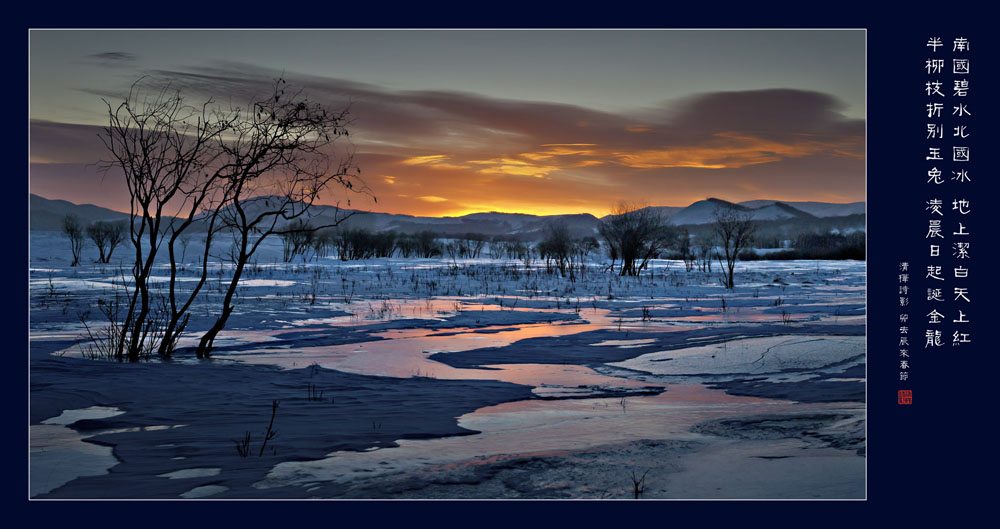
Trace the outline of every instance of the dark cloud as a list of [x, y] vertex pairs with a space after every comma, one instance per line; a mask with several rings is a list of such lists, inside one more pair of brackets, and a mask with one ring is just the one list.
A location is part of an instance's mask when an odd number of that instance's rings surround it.
[[137, 57], [131, 53], [116, 51], [88, 55], [89, 58], [98, 60], [103, 62], [114, 63], [130, 62], [134, 61]]

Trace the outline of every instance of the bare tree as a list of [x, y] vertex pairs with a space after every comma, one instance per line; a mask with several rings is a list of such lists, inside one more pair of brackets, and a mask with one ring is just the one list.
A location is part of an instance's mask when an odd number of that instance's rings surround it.
[[99, 263], [109, 263], [113, 253], [114, 249], [124, 241], [126, 222], [118, 222], [98, 221], [88, 226], [86, 231], [89, 238], [93, 241], [99, 252]]
[[628, 203], [623, 201], [613, 207], [611, 213], [600, 222], [598, 230], [607, 243], [613, 269], [615, 260], [620, 258], [622, 262], [619, 275], [636, 276], [647, 267], [649, 261], [671, 245], [674, 238], [669, 225], [659, 212], [643, 204]]
[[[347, 135], [348, 109], [332, 113], [324, 105], [308, 101], [299, 93], [285, 95], [285, 80], [277, 79], [269, 96], [252, 103], [233, 120], [226, 136], [219, 138], [218, 144], [223, 158], [226, 205], [218, 210], [223, 227], [231, 232], [235, 242], [232, 253], [232, 274], [223, 298], [221, 313], [201, 339], [196, 352], [199, 357], [209, 357], [217, 334], [224, 328], [234, 309], [233, 300], [246, 265], [269, 235], [286, 233], [295, 228], [290, 224], [297, 219], [308, 220], [310, 209], [322, 193], [336, 187], [357, 191], [367, 191], [359, 181], [360, 169], [355, 166], [351, 153], [332, 163], [329, 153], [337, 139]], [[335, 217], [328, 222], [311, 224], [308, 230], [314, 231], [338, 225], [349, 215]]]
[[753, 218], [753, 212], [749, 210], [740, 210], [729, 207], [717, 207], [713, 213], [715, 219], [714, 232], [721, 250], [718, 255], [720, 266], [724, 266], [722, 277], [724, 285], [727, 289], [734, 289], [734, 271], [740, 252], [750, 247], [756, 228]]
[[569, 266], [574, 254], [574, 242], [571, 237], [568, 227], [564, 222], [550, 222], [546, 227], [546, 236], [537, 246], [540, 257], [544, 259], [546, 264], [546, 270], [551, 272], [553, 261], [561, 276], [565, 277]]
[[[320, 193], [337, 183], [353, 190], [358, 172], [349, 157], [331, 171], [325, 151], [337, 137], [346, 135], [346, 110], [335, 114], [298, 96], [285, 97], [284, 80], [278, 79], [270, 96], [245, 108], [219, 109], [210, 98], [199, 107], [188, 105], [179, 93], [168, 86], [147, 90], [140, 79], [118, 105], [107, 103], [109, 122], [100, 137], [111, 156], [103, 166], [122, 170], [131, 199], [130, 239], [135, 249], [132, 288], [120, 322], [113, 326], [122, 334], [115, 357], [137, 360], [153, 340], [161, 357], [170, 357], [187, 324], [190, 308], [205, 283], [214, 235], [225, 229], [234, 239], [230, 254], [235, 269], [224, 298], [222, 314], [202, 338], [197, 351], [200, 356], [207, 355], [218, 332], [223, 328], [233, 308], [232, 300], [244, 267], [267, 235], [284, 233], [290, 221], [303, 218]], [[189, 239], [187, 231], [196, 222], [206, 230], [199, 281], [188, 291], [179, 291], [177, 283], [177, 246], [184, 255]], [[150, 277], [158, 252], [165, 244], [169, 258], [169, 280], [165, 296], [150, 290]], [[340, 218], [327, 225], [309, 226], [307, 233], [339, 223]]]
[[72, 262], [70, 266], [76, 266], [79, 264], [84, 242], [84, 230], [78, 218], [75, 215], [69, 214], [63, 218], [63, 230], [69, 239], [71, 246]]
[[[219, 185], [221, 169], [210, 170], [219, 153], [215, 140], [229, 128], [230, 116], [210, 111], [212, 101], [207, 101], [200, 108], [187, 105], [179, 93], [168, 86], [147, 89], [141, 79], [133, 84], [127, 96], [115, 106], [106, 101], [109, 123], [99, 135], [111, 157], [102, 163], [106, 170], [116, 168], [122, 170], [130, 199], [129, 236], [135, 251], [132, 291], [118, 328], [128, 337], [119, 341], [117, 357], [138, 360], [141, 352], [148, 349], [146, 341], [157, 340], [160, 354], [169, 354], [186, 319], [185, 313], [204, 283], [207, 273], [207, 256], [215, 215], [210, 216], [202, 278], [184, 302], [179, 303], [176, 282], [175, 245], [182, 232], [194, 222], [196, 216], [215, 209], [224, 200]], [[167, 305], [171, 313], [165, 329], [149, 325], [151, 311], [158, 310], [149, 281], [157, 254], [166, 241], [170, 260], [170, 276]], [[161, 314], [152, 319], [162, 321]]]

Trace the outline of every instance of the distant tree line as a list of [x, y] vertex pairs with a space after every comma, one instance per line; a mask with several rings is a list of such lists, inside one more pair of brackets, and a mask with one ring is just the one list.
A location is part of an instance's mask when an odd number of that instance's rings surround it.
[[312, 229], [306, 222], [287, 228], [281, 235], [284, 262], [291, 262], [300, 256], [303, 260], [323, 258], [334, 256], [344, 261], [365, 259], [398, 257], [407, 258], [426, 258], [441, 257], [447, 252], [459, 258], [478, 257], [485, 243], [485, 238], [478, 234], [468, 234], [466, 239], [445, 243], [433, 231], [423, 231], [412, 234], [403, 234], [392, 231], [375, 231], [364, 228], [336, 228]]
[[829, 260], [866, 260], [866, 234], [862, 232], [854, 232], [847, 234], [826, 233], [822, 234], [811, 233], [798, 235], [791, 243], [792, 248], [775, 252], [759, 253], [748, 251], [741, 253], [740, 260], [795, 260], [806, 259]]
[[[849, 216], [801, 219], [790, 219], [754, 220], [755, 229], [754, 246], [758, 248], [782, 248], [795, 242], [800, 236], [817, 234], [849, 233], [865, 226], [865, 214], [854, 214]], [[681, 228], [688, 230], [693, 241], [701, 241], [713, 239], [715, 229], [714, 222], [696, 225], [686, 225]]]

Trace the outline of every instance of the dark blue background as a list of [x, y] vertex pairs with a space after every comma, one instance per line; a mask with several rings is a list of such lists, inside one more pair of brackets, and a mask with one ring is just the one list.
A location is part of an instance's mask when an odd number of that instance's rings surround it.
[[[989, 209], [994, 200], [995, 156], [996, 96], [998, 28], [990, 26], [996, 17], [967, 4], [910, 4], [893, 10], [871, 4], [776, 3], [732, 6], [717, 2], [709, 5], [642, 7], [620, 3], [590, 7], [580, 4], [546, 8], [505, 3], [433, 8], [421, 3], [399, 9], [385, 4], [372, 8], [331, 4], [131, 4], [121, 10], [107, 3], [63, 7], [47, 4], [7, 20], [4, 36], [10, 66], [25, 65], [5, 86], [11, 100], [23, 102], [22, 113], [8, 118], [9, 157], [24, 159], [25, 172], [18, 174], [9, 166], [10, 198], [4, 215], [25, 260], [2, 260], [12, 284], [7, 291], [5, 327], [9, 341], [6, 379], [9, 431], [3, 437], [8, 461], [4, 502], [37, 522], [58, 520], [78, 526], [243, 524], [249, 527], [416, 524], [545, 523], [629, 526], [715, 525], [724, 522], [758, 525], [817, 525], [906, 524], [935, 512], [955, 523], [990, 505], [994, 482], [993, 337], [989, 333], [995, 298], [990, 246], [996, 239]], [[257, 27], [262, 25], [280, 27], [822, 27], [868, 28], [868, 400], [868, 500], [847, 502], [299, 502], [162, 503], [146, 502], [27, 502], [26, 402], [27, 398], [27, 283], [18, 284], [27, 256], [27, 117], [27, 27]], [[898, 321], [897, 268], [900, 260], [910, 261], [913, 284], [911, 318], [922, 320], [921, 268], [927, 248], [925, 200], [940, 194], [948, 211], [953, 193], [931, 189], [926, 182], [925, 59], [930, 56], [924, 42], [931, 36], [941, 36], [948, 47], [956, 35], [970, 38], [973, 87], [969, 95], [973, 182], [964, 185], [975, 211], [965, 222], [972, 230], [969, 286], [974, 302], [970, 309], [973, 343], [924, 354], [916, 334], [910, 387], [916, 396], [914, 406], [898, 406]]]

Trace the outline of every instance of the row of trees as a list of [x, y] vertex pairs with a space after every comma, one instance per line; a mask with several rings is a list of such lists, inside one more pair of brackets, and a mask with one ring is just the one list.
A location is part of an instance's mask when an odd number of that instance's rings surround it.
[[[222, 231], [231, 235], [229, 276], [214, 323], [203, 333], [196, 351], [198, 357], [209, 357], [216, 337], [226, 325], [234, 309], [233, 301], [243, 270], [269, 236], [304, 230], [295, 222], [309, 217], [310, 208], [322, 194], [336, 188], [366, 192], [350, 152], [334, 157], [334, 142], [348, 134], [348, 109], [334, 111], [303, 96], [301, 92], [286, 91], [286, 80], [277, 79], [263, 97], [254, 98], [244, 106], [222, 106], [209, 99], [198, 105], [188, 104], [179, 92], [168, 87], [148, 87], [141, 78], [118, 104], [107, 102], [108, 124], [99, 136], [110, 156], [102, 164], [106, 171], [121, 173], [130, 197], [130, 220], [126, 226], [134, 255], [126, 299], [110, 317], [112, 333], [102, 339], [109, 356], [135, 361], [153, 352], [170, 357], [190, 317], [189, 310], [207, 280], [209, 258], [215, 237]], [[197, 222], [205, 232], [205, 243], [200, 258], [199, 280], [189, 289], [178, 289], [178, 251], [186, 248], [189, 229]], [[165, 293], [150, 288], [154, 263], [165, 249], [169, 276]], [[311, 226], [309, 232], [341, 223], [345, 215], [323, 225]]]
[[866, 256], [866, 240], [865, 233], [859, 231], [846, 234], [831, 233], [819, 234], [813, 233], [800, 235], [791, 241], [792, 249], [787, 249], [760, 255], [749, 251], [740, 253], [740, 260], [831, 259], [845, 259], [864, 260]]
[[85, 240], [89, 238], [99, 251], [98, 263], [109, 263], [114, 250], [124, 241], [127, 223], [123, 221], [114, 222], [104, 221], [97, 221], [84, 228], [80, 220], [74, 215], [70, 214], [63, 218], [63, 231], [67, 236], [70, 242], [72, 259], [71, 266], [77, 266], [80, 261]]
[[733, 289], [735, 266], [741, 253], [752, 245], [756, 225], [751, 212], [730, 208], [717, 208], [714, 212], [713, 237], [695, 247], [691, 246], [689, 234], [670, 225], [658, 210], [643, 205], [621, 202], [613, 208], [609, 216], [602, 220], [599, 226], [599, 232], [606, 242], [612, 262], [611, 270], [619, 260], [619, 275], [637, 276], [648, 267], [648, 262], [666, 252], [673, 252], [689, 263], [688, 270], [692, 270], [695, 263], [700, 263], [702, 269], [711, 272], [711, 259], [716, 258], [723, 269], [721, 280], [726, 288]]
[[619, 273], [624, 276], [636, 276], [646, 269], [650, 260], [670, 251], [686, 261], [689, 272], [697, 264], [705, 271], [711, 272], [712, 258], [717, 259], [722, 270], [721, 281], [726, 288], [733, 289], [736, 263], [741, 253], [751, 247], [756, 227], [752, 212], [730, 208], [716, 208], [714, 213], [715, 221], [712, 225], [712, 237], [703, 239], [697, 246], [693, 246], [688, 232], [670, 225], [656, 209], [637, 204], [620, 202], [597, 228], [606, 242], [611, 259], [611, 269], [620, 260]]
[[478, 257], [484, 243], [480, 243], [481, 238], [473, 242], [459, 241], [447, 244], [442, 243], [434, 232], [424, 231], [413, 234], [400, 234], [393, 231], [375, 232], [363, 228], [347, 229], [313, 229], [306, 223], [301, 223], [281, 234], [284, 262], [291, 262], [299, 256], [304, 260], [327, 257], [332, 250], [342, 261], [350, 260], [393, 257], [398, 255], [405, 258], [414, 257], [430, 258], [440, 256], [447, 252], [460, 258], [471, 257]]
[[472, 233], [444, 238], [434, 232], [427, 230], [413, 234], [400, 234], [393, 231], [374, 232], [363, 228], [312, 231], [305, 225], [297, 225], [296, 229], [281, 235], [283, 246], [283, 261], [290, 262], [300, 255], [303, 259], [327, 257], [331, 248], [341, 260], [350, 260], [395, 257], [446, 257], [455, 261], [459, 259], [479, 259], [487, 249], [490, 257], [496, 259], [530, 260], [536, 256], [545, 260], [547, 269], [557, 271], [564, 276], [575, 267], [582, 265], [584, 258], [601, 247], [595, 236], [572, 239], [568, 227], [563, 223], [555, 223], [547, 226], [544, 239], [533, 247], [528, 243], [511, 237], [498, 236], [491, 239], [481, 233]]
[[[485, 235], [472, 233], [442, 242], [433, 232], [427, 231], [412, 235], [402, 235], [391, 231], [377, 232], [361, 229], [314, 230], [306, 222], [297, 221], [282, 235], [284, 260], [288, 262], [300, 255], [305, 259], [310, 248], [316, 257], [326, 256], [328, 248], [333, 247], [341, 260], [349, 260], [399, 256], [435, 257], [445, 255], [454, 260], [464, 258], [479, 258], [486, 246], [492, 258], [530, 259], [534, 253], [545, 262], [546, 269], [566, 276], [581, 268], [587, 256], [600, 249], [601, 245], [595, 237], [572, 238], [567, 224], [560, 222], [548, 224], [544, 238], [533, 248], [525, 242], [511, 238], [497, 237], [488, 243]], [[597, 226], [612, 261], [609, 268], [624, 276], [636, 276], [648, 268], [650, 260], [668, 254], [684, 259], [690, 272], [696, 265], [703, 271], [712, 272], [712, 260], [717, 260], [723, 270], [722, 282], [728, 288], [733, 288], [735, 264], [752, 245], [755, 226], [751, 212], [728, 208], [719, 208], [714, 212], [713, 237], [705, 237], [696, 245], [692, 245], [689, 231], [671, 226], [656, 209], [622, 202]]]
[[601, 247], [597, 239], [591, 236], [577, 239], [572, 238], [568, 228], [564, 223], [558, 222], [551, 224], [547, 227], [545, 239], [538, 244], [536, 248], [540, 258], [544, 260], [546, 269], [550, 271], [558, 270], [561, 276], [565, 277], [569, 275], [571, 279], [575, 279], [575, 270], [582, 270], [587, 256]]

